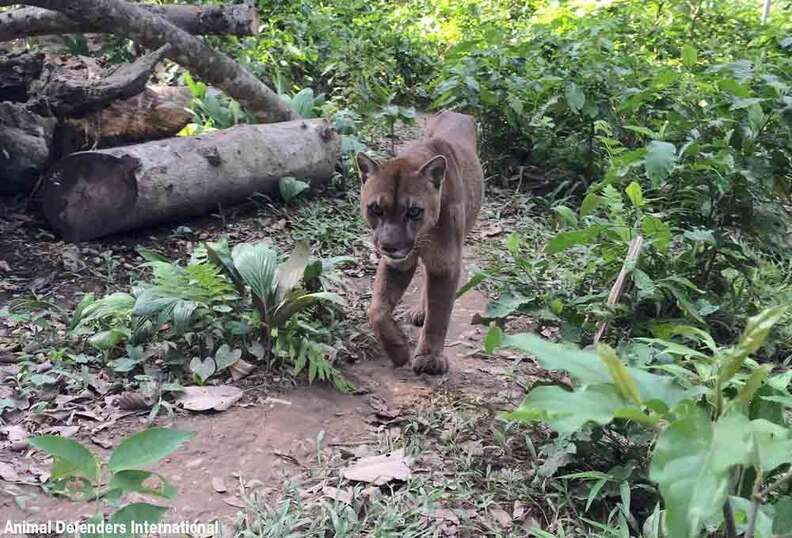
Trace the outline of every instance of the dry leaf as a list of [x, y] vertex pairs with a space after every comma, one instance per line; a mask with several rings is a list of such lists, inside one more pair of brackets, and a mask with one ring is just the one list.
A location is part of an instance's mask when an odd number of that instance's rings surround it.
[[502, 528], [507, 529], [511, 529], [513, 525], [512, 517], [504, 510], [497, 508], [493, 508], [489, 510], [489, 514], [493, 517]]
[[244, 501], [234, 496], [223, 498], [223, 502], [233, 507], [245, 509], [247, 506]]
[[234, 381], [237, 381], [251, 374], [255, 370], [256, 366], [241, 359], [239, 359], [232, 365], [228, 368]]
[[16, 442], [23, 441], [29, 437], [29, 433], [20, 425], [11, 425], [0, 428], [0, 433], [6, 436], [9, 441], [13, 443]]
[[494, 223], [486, 229], [481, 232], [484, 237], [493, 237], [499, 235], [503, 233], [503, 227], [498, 223]]
[[341, 471], [342, 477], [348, 480], [370, 483], [377, 485], [382, 485], [393, 480], [397, 480], [404, 481], [410, 478], [412, 474], [409, 466], [410, 460], [404, 456], [404, 449], [399, 449], [388, 454], [364, 458], [348, 466]]
[[151, 402], [142, 394], [135, 392], [124, 392], [115, 399], [115, 402], [119, 409], [133, 411], [149, 409], [153, 402]]
[[227, 488], [224, 481], [221, 477], [213, 477], [211, 483], [212, 483], [212, 487], [215, 491], [219, 493], [223, 493], [227, 491]]
[[341, 489], [329, 486], [324, 486], [322, 489], [322, 493], [327, 497], [337, 501], [342, 502], [346, 504], [351, 505], [353, 496], [351, 489]]
[[369, 404], [375, 412], [377, 417], [388, 420], [392, 420], [396, 418], [400, 415], [400, 412], [389, 407], [387, 403], [380, 395], [372, 395], [369, 399]]
[[176, 398], [176, 403], [181, 404], [184, 409], [195, 411], [205, 411], [210, 410], [223, 411], [228, 409], [243, 396], [243, 391], [237, 387], [229, 385], [221, 385], [217, 386], [192, 386], [184, 387], [182, 392], [179, 393]]
[[513, 506], [513, 516], [514, 520], [518, 520], [518, 521], [523, 519], [525, 515], [525, 506], [519, 501], [515, 499]]
[[19, 482], [19, 476], [16, 470], [9, 463], [0, 462], [0, 479], [9, 482]]

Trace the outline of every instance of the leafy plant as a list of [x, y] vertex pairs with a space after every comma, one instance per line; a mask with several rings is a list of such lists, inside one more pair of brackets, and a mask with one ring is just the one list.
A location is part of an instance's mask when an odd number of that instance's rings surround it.
[[[738, 343], [730, 348], [718, 348], [706, 332], [680, 326], [675, 332], [697, 338], [709, 348], [708, 355], [669, 341], [665, 350], [696, 358], [678, 363], [637, 366], [627, 366], [610, 347], [601, 343], [594, 352], [568, 345], [551, 343], [531, 334], [506, 336], [495, 326], [488, 337], [489, 352], [501, 346], [531, 353], [545, 369], [567, 371], [575, 386], [571, 391], [555, 385], [534, 387], [517, 409], [505, 415], [505, 419], [524, 422], [543, 421], [559, 433], [572, 434], [591, 423], [639, 438], [638, 432], [618, 426], [630, 423], [644, 428], [655, 437], [647, 477], [657, 485], [664, 504], [660, 514], [665, 535], [675, 538], [698, 537], [704, 527], [725, 525], [728, 530], [736, 528], [733, 505], [746, 503], [750, 508], [744, 536], [770, 536], [772, 526], [785, 526], [786, 481], [792, 476], [792, 428], [784, 414], [792, 405], [789, 386], [792, 376], [787, 372], [771, 375], [771, 365], [760, 365], [748, 358], [759, 350], [773, 325], [782, 318], [785, 308], [771, 308], [750, 319]], [[765, 514], [768, 527], [756, 527], [759, 513]], [[779, 507], [777, 520], [774, 515], [776, 503]]]
[[151, 428], [126, 437], [113, 451], [106, 462], [102, 461], [86, 447], [74, 439], [53, 435], [41, 435], [30, 439], [31, 446], [53, 457], [53, 465], [47, 487], [51, 492], [85, 500], [94, 499], [97, 505], [96, 514], [88, 521], [96, 525], [105, 520], [101, 504], [116, 508], [108, 520], [122, 534], [133, 535], [132, 523], [157, 523], [169, 508], [145, 502], [138, 502], [122, 505], [124, 496], [130, 493], [173, 500], [178, 492], [161, 474], [143, 469], [176, 451], [181, 445], [192, 437], [192, 433], [165, 428]]
[[389, 104], [377, 113], [376, 117], [384, 121], [387, 132], [391, 142], [391, 154], [395, 156], [395, 146], [396, 140], [395, 127], [399, 121], [405, 125], [412, 125], [415, 123], [416, 113], [414, 107], [406, 108], [393, 104]]

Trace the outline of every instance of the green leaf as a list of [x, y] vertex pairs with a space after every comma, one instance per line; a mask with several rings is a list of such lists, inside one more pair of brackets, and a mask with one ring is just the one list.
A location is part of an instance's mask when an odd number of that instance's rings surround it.
[[94, 454], [78, 442], [68, 438], [54, 435], [44, 435], [31, 438], [29, 442], [32, 446], [53, 457], [58, 468], [58, 474], [53, 468], [52, 478], [56, 479], [71, 476], [81, 476], [93, 481], [97, 480], [100, 463]]
[[293, 251], [287, 261], [278, 266], [274, 277], [277, 289], [275, 299], [278, 303], [284, 299], [286, 295], [301, 283], [311, 255], [310, 245], [304, 241], [300, 241], [295, 246]]
[[111, 454], [108, 464], [109, 469], [114, 472], [132, 469], [138, 469], [144, 466], [155, 462], [167, 456], [176, 450], [185, 442], [193, 437], [194, 433], [159, 427], [144, 430], [125, 439]]
[[222, 344], [215, 353], [214, 360], [215, 365], [218, 372], [236, 363], [241, 358], [242, 350], [238, 349], [231, 350], [227, 344]]
[[504, 336], [503, 331], [493, 321], [483, 341], [485, 353], [490, 356], [497, 348], [501, 346]]
[[739, 404], [749, 404], [756, 392], [762, 385], [774, 366], [766, 364], [760, 366], [753, 371], [740, 390], [734, 401]]
[[638, 387], [635, 382], [626, 366], [621, 361], [614, 350], [606, 344], [599, 344], [597, 347], [597, 355], [607, 367], [614, 382], [621, 396], [637, 405], [641, 406], [641, 399]]
[[570, 82], [566, 85], [565, 92], [565, 97], [568, 105], [571, 110], [576, 113], [580, 111], [584, 106], [586, 101], [586, 97], [584, 93], [575, 82]]
[[[128, 492], [135, 492], [154, 495], [170, 499], [175, 498], [177, 492], [173, 486], [166, 481], [159, 475], [148, 471], [136, 470], [124, 470], [113, 474], [107, 487], [109, 491], [118, 490], [121, 495]], [[157, 488], [143, 484], [144, 482], [154, 476], [158, 478], [159, 483]]]
[[513, 230], [507, 237], [505, 242], [505, 246], [509, 253], [513, 256], [517, 256], [521, 247], [522, 243], [522, 239], [519, 233]]
[[566, 226], [577, 226], [577, 217], [573, 211], [569, 207], [562, 205], [557, 205], [552, 208], [559, 218], [560, 221]]
[[652, 182], [653, 186], [657, 186], [670, 175], [676, 163], [676, 149], [674, 145], [668, 142], [656, 141], [651, 141], [646, 148], [646, 154], [644, 160], [646, 174]]
[[491, 276], [487, 273], [479, 270], [473, 273], [470, 278], [463, 286], [459, 288], [456, 294], [456, 299], [457, 299], [489, 278]]
[[278, 253], [268, 244], [260, 242], [258, 243], [245, 243], [236, 245], [232, 252], [232, 257], [235, 267], [242, 279], [251, 289], [254, 296], [268, 306], [268, 302], [272, 293], [278, 258]]
[[644, 217], [642, 225], [642, 230], [644, 234], [651, 242], [656, 249], [661, 252], [666, 252], [672, 238], [671, 230], [669, 226], [656, 217], [650, 215]]
[[175, 330], [177, 334], [182, 334], [189, 329], [193, 314], [198, 306], [195, 302], [180, 300], [174, 303], [173, 312], [174, 331]]
[[117, 528], [123, 528], [127, 532], [121, 533], [112, 533], [113, 538], [117, 538], [137, 536], [137, 533], [132, 533], [132, 524], [142, 525], [145, 523], [153, 524], [157, 523], [168, 509], [167, 507], [159, 506], [146, 503], [131, 503], [113, 513], [109, 520], [109, 525], [117, 525]]
[[601, 225], [592, 225], [585, 229], [562, 232], [558, 234], [550, 240], [546, 248], [547, 252], [551, 254], [557, 253], [577, 245], [588, 244], [592, 242], [605, 230], [605, 226]]
[[792, 534], [792, 496], [786, 496], [781, 498], [773, 505], [774, 509], [773, 525], [772, 530], [775, 535], [782, 536]]
[[92, 305], [95, 301], [95, 297], [93, 293], [86, 293], [82, 298], [75, 308], [72, 318], [69, 325], [69, 331], [73, 330], [81, 323], [83, 316], [84, 312], [88, 306]]
[[625, 190], [625, 192], [635, 208], [639, 208], [643, 206], [644, 201], [641, 186], [637, 182], [633, 181], [628, 186]]
[[217, 266], [222, 269], [227, 276], [231, 279], [241, 297], [247, 297], [247, 292], [244, 281], [235, 266], [229, 246], [227, 237], [223, 237], [215, 242], [207, 242], [205, 245], [208, 259]]
[[693, 46], [689, 44], [685, 44], [681, 50], [681, 57], [683, 64], [687, 67], [692, 67], [696, 64], [698, 60], [698, 56], [697, 49]]
[[780, 425], [764, 419], [756, 419], [751, 421], [750, 425], [753, 437], [755, 449], [758, 459], [756, 463], [765, 473], [769, 473], [782, 465], [792, 463], [792, 430], [786, 425]]
[[657, 441], [650, 465], [650, 479], [659, 485], [666, 511], [666, 521], [671, 535], [675, 538], [691, 538], [699, 536], [699, 532], [705, 522], [720, 512], [727, 496], [730, 483], [730, 471], [734, 466], [748, 463], [751, 452], [750, 425], [747, 418], [739, 414], [732, 414], [721, 418], [717, 423], [713, 424], [705, 412], [694, 405], [689, 405], [686, 413], [663, 431]]
[[580, 216], [581, 218], [585, 217], [589, 215], [598, 207], [602, 200], [600, 196], [594, 193], [590, 193], [586, 195], [581, 204], [580, 211]]
[[198, 357], [193, 357], [190, 362], [189, 367], [190, 371], [197, 377], [201, 384], [206, 383], [204, 382], [217, 372], [217, 368], [215, 361], [211, 358], [206, 358], [202, 360]]
[[344, 301], [342, 297], [334, 293], [328, 292], [318, 292], [305, 294], [298, 290], [288, 296], [280, 303], [271, 317], [272, 325], [275, 328], [283, 326], [294, 314], [308, 307], [320, 302], [328, 302], [343, 305]]
[[507, 317], [512, 314], [523, 306], [533, 301], [521, 295], [513, 295], [507, 293], [500, 297], [496, 300], [490, 301], [487, 305], [485, 312], [484, 317], [488, 319], [502, 319]]
[[296, 179], [292, 177], [284, 177], [279, 180], [279, 191], [285, 203], [289, 203], [290, 202], [304, 192], [310, 189], [310, 184]]
[[719, 382], [724, 383], [733, 377], [741, 368], [746, 358], [758, 350], [763, 344], [769, 332], [773, 327], [784, 315], [787, 309], [786, 305], [766, 309], [757, 315], [750, 318], [737, 345], [721, 357], [721, 370], [719, 376]]
[[573, 433], [579, 430], [590, 421], [603, 426], [612, 421], [616, 410], [628, 406], [628, 402], [621, 397], [612, 383], [586, 386], [572, 392], [557, 386], [540, 386], [532, 389], [519, 407], [513, 411], [504, 415], [505, 419], [523, 422], [544, 421], [557, 433]]

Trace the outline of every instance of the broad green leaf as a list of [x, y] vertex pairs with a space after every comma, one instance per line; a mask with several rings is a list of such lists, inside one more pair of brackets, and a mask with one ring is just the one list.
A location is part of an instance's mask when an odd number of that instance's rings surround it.
[[144, 430], [125, 439], [111, 454], [108, 464], [109, 469], [114, 472], [139, 469], [144, 466], [155, 462], [167, 456], [176, 450], [194, 435], [192, 432], [185, 432], [167, 428], [161, 428], [157, 427]]
[[594, 193], [590, 193], [586, 195], [581, 204], [580, 211], [580, 216], [581, 218], [585, 217], [589, 215], [598, 207], [601, 202], [601, 197]]
[[721, 357], [721, 369], [719, 375], [719, 381], [723, 384], [739, 372], [746, 358], [758, 350], [762, 345], [771, 329], [785, 314], [787, 307], [783, 306], [768, 308], [757, 315], [750, 318], [736, 346]]
[[565, 92], [565, 96], [568, 106], [572, 111], [577, 113], [584, 107], [586, 100], [585, 94], [575, 82], [570, 82], [566, 85]]
[[238, 244], [233, 248], [232, 257], [235, 267], [242, 279], [250, 288], [255, 297], [268, 306], [269, 299], [273, 291], [273, 287], [278, 258], [278, 253], [268, 244], [261, 242], [253, 244], [249, 243]]
[[57, 466], [60, 461], [58, 474], [53, 471], [52, 478], [61, 478], [69, 476], [81, 476], [94, 481], [98, 478], [99, 461], [94, 454], [78, 442], [71, 439], [55, 435], [44, 435], [31, 438], [29, 444], [54, 458]]
[[235, 266], [228, 243], [228, 238], [224, 236], [216, 242], [207, 242], [204, 247], [206, 250], [208, 259], [223, 270], [226, 275], [230, 278], [241, 297], [247, 297], [247, 292], [244, 281]]
[[577, 245], [588, 244], [592, 242], [605, 230], [605, 226], [601, 225], [592, 225], [585, 229], [562, 232], [558, 234], [550, 240], [546, 248], [547, 252], [551, 254], [557, 253]]
[[689, 44], [685, 44], [681, 50], [681, 56], [683, 64], [687, 67], [692, 67], [696, 64], [698, 60], [698, 56], [697, 49], [693, 46]]
[[304, 192], [310, 189], [310, 184], [296, 179], [292, 177], [284, 177], [279, 180], [279, 191], [283, 199], [287, 204]]
[[621, 396], [626, 399], [637, 405], [641, 406], [641, 397], [636, 383], [628, 369], [621, 361], [614, 350], [606, 344], [599, 344], [597, 347], [597, 355], [607, 367], [614, 382]]
[[774, 510], [773, 526], [772, 529], [773, 533], [778, 536], [784, 536], [792, 534], [792, 496], [785, 496], [778, 499], [773, 506]]
[[515, 312], [525, 305], [530, 304], [532, 300], [521, 295], [515, 295], [507, 293], [495, 300], [488, 302], [485, 312], [484, 317], [488, 319], [502, 319], [507, 317]]
[[113, 513], [109, 519], [109, 524], [117, 526], [126, 530], [126, 533], [112, 533], [113, 538], [124, 538], [138, 535], [132, 532], [132, 523], [139, 525], [146, 523], [152, 524], [157, 523], [168, 509], [167, 507], [159, 506], [146, 503], [132, 503], [125, 506]]
[[689, 405], [685, 414], [670, 424], [661, 434], [657, 441], [650, 465], [650, 479], [658, 484], [663, 499], [666, 512], [666, 520], [671, 538], [697, 538], [705, 521], [719, 513], [726, 499], [730, 483], [730, 471], [735, 466], [749, 463], [751, 451], [750, 425], [747, 418], [740, 414], [733, 414], [723, 417], [714, 424], [703, 410], [693, 405]]
[[296, 244], [292, 253], [288, 260], [278, 266], [275, 275], [275, 282], [277, 287], [275, 300], [278, 304], [285, 298], [287, 294], [300, 284], [304, 276], [306, 268], [310, 259], [311, 253], [309, 244], [305, 241], [301, 241]]
[[644, 203], [643, 195], [641, 187], [637, 182], [633, 181], [628, 186], [625, 190], [625, 192], [635, 208], [641, 208]]
[[586, 386], [572, 392], [570, 392], [558, 386], [540, 386], [531, 390], [518, 408], [504, 415], [506, 419], [523, 422], [544, 421], [557, 433], [572, 433], [578, 431], [588, 422], [604, 425], [612, 421], [616, 410], [628, 406], [628, 402], [621, 397], [612, 383]]
[[646, 148], [646, 154], [644, 160], [646, 173], [654, 186], [657, 186], [670, 175], [676, 163], [676, 149], [674, 145], [668, 142], [656, 141], [651, 141]]
[[215, 353], [214, 360], [217, 371], [224, 370], [237, 362], [241, 358], [242, 350], [237, 348], [233, 350], [226, 344], [222, 344]]
[[190, 301], [178, 300], [173, 307], [173, 315], [174, 329], [179, 335], [189, 330], [193, 314], [198, 306], [195, 302]]
[[111, 329], [109, 330], [101, 331], [88, 338], [88, 343], [94, 347], [102, 351], [106, 351], [116, 346], [125, 341], [128, 336], [126, 331], [119, 329]]
[[95, 297], [93, 293], [86, 293], [82, 298], [75, 308], [72, 318], [69, 325], [69, 331], [74, 330], [81, 322], [85, 311], [88, 306], [92, 305], [95, 301]]
[[213, 375], [217, 372], [217, 366], [215, 362], [212, 358], [206, 358], [202, 360], [198, 357], [193, 357], [189, 364], [189, 369], [197, 378], [200, 382], [202, 384]]
[[655, 248], [661, 252], [666, 251], [670, 243], [672, 236], [670, 227], [658, 218], [650, 215], [644, 217], [642, 225], [642, 230], [647, 238], [651, 241]]
[[[110, 481], [107, 486], [107, 490], [119, 490], [121, 494], [129, 492], [135, 492], [154, 495], [170, 499], [175, 498], [177, 492], [173, 486], [166, 481], [159, 475], [148, 471], [136, 470], [124, 470], [113, 474]], [[143, 483], [153, 477], [157, 477], [158, 482], [156, 488]]]
[[512, 256], [517, 256], [517, 255], [522, 244], [522, 239], [519, 233], [513, 230], [507, 237], [505, 243], [506, 248]]
[[573, 211], [569, 207], [562, 205], [557, 205], [552, 208], [559, 218], [562, 223], [566, 226], [577, 226], [577, 217]]
[[792, 463], [792, 430], [785, 425], [780, 425], [764, 419], [756, 419], [749, 422], [755, 444], [755, 449], [758, 456], [758, 464], [765, 473], [769, 473], [782, 465]]

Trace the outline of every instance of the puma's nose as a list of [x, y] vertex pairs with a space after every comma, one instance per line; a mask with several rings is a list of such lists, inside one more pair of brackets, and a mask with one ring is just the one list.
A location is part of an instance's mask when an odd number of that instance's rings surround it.
[[381, 247], [384, 254], [391, 256], [398, 254], [402, 249], [400, 247], [393, 245], [387, 245], [383, 244]]

